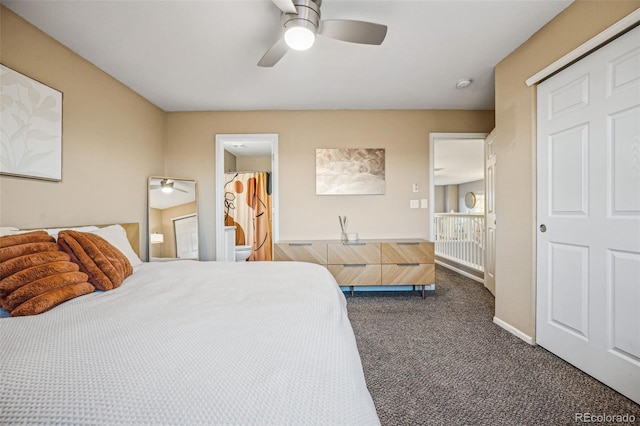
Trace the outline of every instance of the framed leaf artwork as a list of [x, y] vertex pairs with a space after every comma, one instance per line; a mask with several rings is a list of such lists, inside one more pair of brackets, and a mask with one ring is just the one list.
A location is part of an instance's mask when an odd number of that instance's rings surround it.
[[4, 65], [0, 65], [0, 126], [1, 130], [0, 149], [0, 174], [21, 177], [57, 181], [62, 180], [62, 93], [14, 70]]

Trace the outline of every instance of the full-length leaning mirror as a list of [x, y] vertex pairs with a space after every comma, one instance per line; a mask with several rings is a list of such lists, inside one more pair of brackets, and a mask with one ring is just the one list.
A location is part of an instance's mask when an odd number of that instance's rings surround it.
[[180, 259], [199, 259], [198, 243], [197, 190], [197, 184], [195, 180], [153, 176], [148, 179], [148, 221], [149, 261], [164, 261]]

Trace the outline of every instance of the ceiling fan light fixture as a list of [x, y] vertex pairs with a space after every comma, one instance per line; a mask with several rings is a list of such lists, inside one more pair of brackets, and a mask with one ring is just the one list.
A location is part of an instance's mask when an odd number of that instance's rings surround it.
[[387, 26], [370, 22], [345, 19], [337, 19], [321, 20], [320, 6], [323, 0], [272, 0], [281, 11], [281, 36], [265, 53], [258, 62], [259, 67], [272, 67], [290, 50], [306, 50], [313, 46], [316, 36], [358, 44], [379, 45], [384, 41], [387, 33]]
[[[301, 24], [295, 21], [289, 22], [293, 25], [288, 25], [284, 34], [284, 39], [287, 45], [292, 49], [300, 51], [306, 50], [313, 46], [315, 39], [315, 27], [307, 21], [301, 21]], [[303, 24], [307, 22], [307, 25]]]
[[161, 191], [164, 193], [171, 193], [173, 190], [173, 184], [172, 182], [168, 182], [165, 180], [164, 179], [161, 183]]

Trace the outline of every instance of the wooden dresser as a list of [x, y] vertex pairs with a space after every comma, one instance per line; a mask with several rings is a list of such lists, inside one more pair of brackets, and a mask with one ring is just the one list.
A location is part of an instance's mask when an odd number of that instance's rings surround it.
[[420, 239], [405, 239], [403, 240], [364, 240], [346, 243], [331, 240], [293, 241], [282, 241], [275, 244], [274, 261], [299, 261], [316, 263], [327, 267], [340, 286], [350, 286], [353, 294], [353, 286], [398, 285], [422, 286], [422, 296], [424, 297], [425, 286], [435, 284], [434, 243]]

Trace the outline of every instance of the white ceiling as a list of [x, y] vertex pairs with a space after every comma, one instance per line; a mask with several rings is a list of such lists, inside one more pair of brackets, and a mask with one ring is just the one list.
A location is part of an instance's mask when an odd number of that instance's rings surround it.
[[[476, 0], [462, 1], [392, 0], [358, 1], [323, 0], [322, 19], [355, 19], [387, 24], [388, 36], [381, 46], [358, 45], [320, 37], [309, 51], [301, 52], [290, 51], [273, 69], [255, 66], [263, 54], [279, 37], [280, 12], [270, 0], [198, 1], [3, 1], [4, 5], [166, 111], [297, 109], [494, 109], [494, 66], [571, 3], [569, 0]], [[462, 78], [473, 78], [473, 84], [465, 90], [455, 89], [455, 83]]]
[[272, 150], [272, 140], [252, 140], [248, 139], [243, 141], [239, 140], [234, 142], [224, 141], [224, 149], [237, 157], [267, 157], [271, 156]]
[[[164, 209], [192, 202], [197, 199], [196, 192], [196, 185], [194, 181], [190, 180], [174, 180], [174, 190], [169, 193], [162, 192], [162, 190], [158, 188], [149, 188], [149, 208]], [[152, 177], [149, 184], [153, 186], [159, 186], [162, 179], [161, 177]]]
[[434, 147], [434, 185], [452, 185], [480, 180], [484, 179], [484, 139], [436, 139]]

